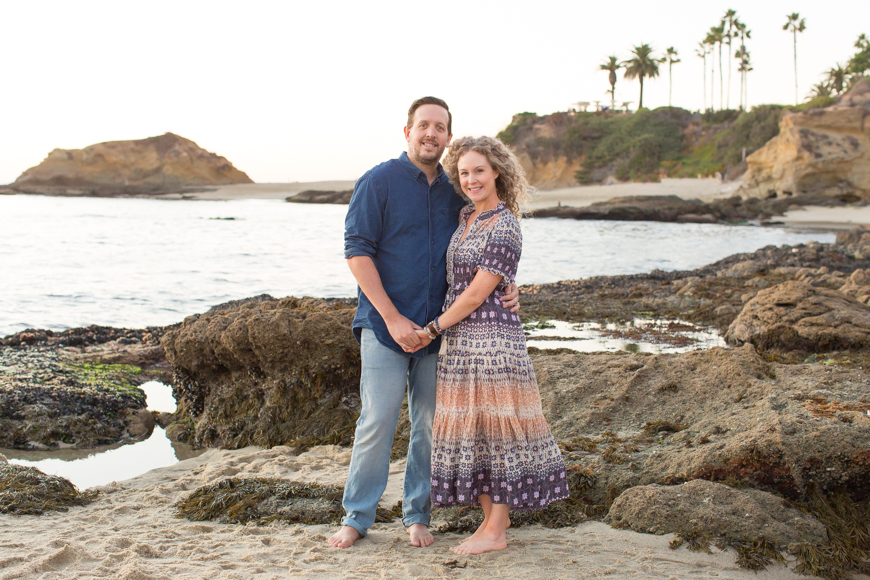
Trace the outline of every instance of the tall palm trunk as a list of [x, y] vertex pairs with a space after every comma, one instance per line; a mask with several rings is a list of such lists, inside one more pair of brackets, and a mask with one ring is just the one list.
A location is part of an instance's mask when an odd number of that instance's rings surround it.
[[798, 83], [797, 70], [796, 47], [796, 38], [797, 30], [793, 31], [794, 41], [794, 62], [795, 84], [795, 104], [797, 105], [799, 104], [798, 99]]
[[720, 111], [723, 107], [723, 91], [724, 85], [723, 81], [722, 60], [722, 43], [720, 40], [719, 45], [719, 61], [720, 69], [719, 67], [720, 79]]
[[640, 110], [643, 106], [642, 102], [643, 96], [643, 75], [639, 76], [640, 89], [640, 93], [638, 110]]
[[671, 102], [672, 100], [672, 63], [669, 59], [669, 99], [668, 106], [670, 107], [672, 106]]
[[707, 109], [706, 104], [706, 52], [703, 56], [703, 99], [704, 111], [708, 110]]
[[726, 108], [730, 108], [730, 89], [731, 77], [732, 65], [731, 61], [732, 55], [732, 46], [730, 37], [729, 36], [728, 44], [729, 48], [728, 53], [728, 57], [727, 61], [729, 64], [729, 68], [728, 81], [726, 95]]
[[615, 85], [617, 80], [617, 76], [615, 71], [611, 70], [609, 76], [609, 80], [612, 87], [611, 91], [611, 111], [615, 110]]
[[[715, 77], [715, 59], [711, 59], [711, 88], [710, 92], [711, 96], [711, 105], [710, 109], [715, 111], [715, 89], [714, 85]], [[714, 52], [714, 49], [711, 49], [711, 56]]]

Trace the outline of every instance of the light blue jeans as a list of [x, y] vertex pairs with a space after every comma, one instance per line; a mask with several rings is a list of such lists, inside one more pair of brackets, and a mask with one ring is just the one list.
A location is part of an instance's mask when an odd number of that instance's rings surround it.
[[428, 355], [421, 359], [393, 351], [380, 343], [370, 329], [363, 329], [361, 339], [362, 372], [360, 381], [361, 413], [356, 425], [355, 437], [343, 503], [347, 515], [342, 519], [342, 525], [354, 527], [363, 537], [374, 522], [378, 503], [387, 485], [391, 449], [406, 386], [408, 390], [411, 430], [403, 490], [403, 523], [406, 527], [419, 523], [429, 526], [431, 511], [430, 493], [432, 428], [435, 410], [437, 353]]

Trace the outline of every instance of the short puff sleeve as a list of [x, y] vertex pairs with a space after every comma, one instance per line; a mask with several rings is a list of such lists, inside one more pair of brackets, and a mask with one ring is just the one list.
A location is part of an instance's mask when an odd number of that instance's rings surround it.
[[503, 289], [514, 282], [522, 249], [522, 235], [519, 222], [512, 212], [505, 208], [499, 213], [497, 221], [491, 230], [477, 268], [503, 277], [497, 288]]

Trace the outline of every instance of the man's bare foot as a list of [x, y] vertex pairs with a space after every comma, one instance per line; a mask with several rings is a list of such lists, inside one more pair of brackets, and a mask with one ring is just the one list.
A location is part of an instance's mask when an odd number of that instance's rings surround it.
[[342, 526], [333, 536], [329, 538], [328, 543], [330, 546], [340, 548], [348, 548], [353, 546], [356, 540], [360, 538], [360, 534], [355, 528], [348, 526]]
[[493, 533], [489, 531], [482, 531], [479, 536], [477, 533], [465, 542], [450, 548], [451, 552], [460, 555], [469, 555], [480, 554], [485, 552], [504, 549], [507, 547], [505, 530], [500, 533]]
[[413, 524], [407, 528], [407, 532], [410, 536], [410, 543], [416, 547], [427, 547], [434, 542], [434, 538], [429, 531], [427, 526], [417, 523], [419, 524]]

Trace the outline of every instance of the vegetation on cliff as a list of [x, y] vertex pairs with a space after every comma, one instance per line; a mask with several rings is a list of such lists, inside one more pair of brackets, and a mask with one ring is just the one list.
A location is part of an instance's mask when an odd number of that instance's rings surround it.
[[796, 107], [777, 105], [760, 105], [747, 112], [734, 110], [712, 111], [701, 114], [674, 107], [663, 107], [653, 110], [643, 109], [633, 114], [621, 114], [604, 111], [571, 113], [561, 112], [540, 116], [530, 112], [518, 113], [498, 137], [511, 146], [520, 157], [535, 166], [562, 158], [578, 167], [574, 174], [577, 184], [588, 184], [600, 182], [611, 176], [619, 180], [657, 181], [664, 177], [683, 177], [712, 176], [717, 172], [734, 176], [742, 174], [744, 156], [756, 151], [779, 133], [779, 120], [784, 111], [806, 109], [826, 106], [834, 102], [832, 97], [823, 97]]

